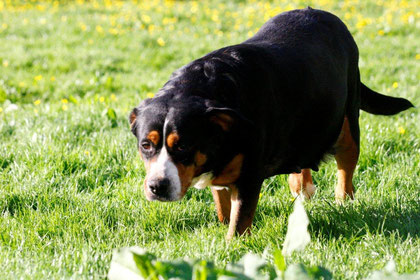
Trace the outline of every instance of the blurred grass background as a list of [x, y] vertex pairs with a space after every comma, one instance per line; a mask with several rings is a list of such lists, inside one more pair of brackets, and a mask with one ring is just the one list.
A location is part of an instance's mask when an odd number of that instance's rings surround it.
[[[227, 243], [223, 240], [227, 227], [218, 224], [210, 192], [191, 190], [184, 201], [169, 204], [146, 202], [142, 192], [143, 168], [136, 150], [136, 141], [129, 131], [127, 117], [130, 110], [146, 97], [152, 97], [175, 69], [215, 49], [240, 42], [251, 36], [269, 18], [283, 11], [309, 6], [330, 11], [342, 19], [354, 36], [360, 51], [360, 66], [362, 81], [371, 88], [386, 94], [408, 98], [419, 107], [418, 81], [420, 77], [420, 6], [418, 1], [395, 0], [387, 1], [346, 0], [294, 1], [85, 1], [0, 1], [0, 263], [2, 267], [0, 278], [101, 278], [106, 276], [113, 248], [134, 245], [139, 245], [164, 258], [193, 257], [212, 260], [221, 265], [237, 260], [247, 251], [262, 253], [266, 247], [279, 248], [284, 240], [291, 199], [284, 174], [266, 180], [254, 224], [253, 235]], [[327, 162], [313, 178], [319, 187], [317, 195], [306, 205], [311, 221], [310, 229], [314, 242], [302, 253], [296, 254], [287, 261], [324, 266], [332, 271], [337, 279], [365, 278], [372, 270], [382, 268], [388, 259], [394, 258], [399, 272], [410, 273], [420, 269], [420, 121], [418, 110], [413, 109], [393, 117], [382, 117], [361, 113], [361, 155], [355, 179], [356, 200], [343, 206], [334, 205], [335, 163]]]

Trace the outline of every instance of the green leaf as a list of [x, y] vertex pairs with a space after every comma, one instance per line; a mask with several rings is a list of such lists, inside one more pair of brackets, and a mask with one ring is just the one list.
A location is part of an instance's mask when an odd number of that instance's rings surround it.
[[308, 273], [311, 277], [313, 279], [318, 279], [331, 280], [332, 278], [332, 273], [328, 270], [320, 266], [314, 266], [310, 267], [306, 267], [306, 269]]
[[69, 101], [75, 104], [78, 104], [80, 102], [72, 95], [70, 95], [68, 99], [69, 99]]
[[284, 272], [286, 269], [286, 265], [284, 257], [280, 249], [276, 249], [273, 254], [274, 259], [274, 263], [279, 271], [280, 271]]
[[133, 256], [133, 260], [134, 260], [143, 277], [152, 280], [159, 280], [158, 275], [159, 277], [159, 274], [157, 270], [153, 264], [151, 262], [157, 258], [151, 254], [147, 253], [139, 254], [134, 251], [132, 251]]
[[132, 250], [139, 250], [136, 252], [141, 253], [142, 250], [139, 248], [123, 248], [114, 250], [112, 259], [110, 267], [108, 274], [108, 278], [111, 280], [138, 280], [143, 279], [141, 273], [133, 259], [133, 255]]
[[115, 110], [114, 110], [111, 108], [109, 108], [107, 112], [107, 115], [110, 120], [116, 120], [117, 118], [117, 116]]
[[173, 278], [188, 279], [192, 279], [193, 275], [193, 271], [192, 264], [188, 263], [187, 261], [181, 260], [175, 260], [173, 261], [162, 261], [160, 262], [160, 266], [165, 269], [163, 270], [159, 270], [161, 273], [161, 275], [167, 277], [168, 279]]
[[302, 264], [291, 264], [293, 265], [289, 265], [286, 270], [284, 275], [284, 279], [289, 280], [310, 280], [312, 279], [307, 272], [304, 265]]
[[109, 108], [106, 113], [108, 118], [111, 122], [111, 126], [114, 127], [116, 127], [118, 125], [117, 122], [117, 116], [115, 110], [114, 110], [111, 108]]
[[282, 252], [284, 256], [289, 256], [295, 251], [301, 251], [309, 244], [311, 239], [308, 231], [309, 219], [306, 212], [301, 200], [297, 199], [294, 204], [294, 209], [292, 213], [288, 219], [288, 227], [284, 243]]
[[3, 88], [1, 86], [0, 89], [0, 103], [4, 103], [2, 102], [6, 101], [7, 97], [7, 95]]

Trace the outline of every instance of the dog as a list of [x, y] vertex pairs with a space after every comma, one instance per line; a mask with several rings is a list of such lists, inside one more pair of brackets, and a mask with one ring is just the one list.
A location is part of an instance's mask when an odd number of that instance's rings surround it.
[[145, 195], [148, 200], [171, 201], [181, 200], [191, 185], [200, 188], [211, 186], [219, 221], [229, 223], [227, 238], [249, 232], [256, 208], [262, 183], [265, 178], [279, 174], [289, 174], [290, 189], [295, 196], [311, 197], [315, 191], [311, 176], [311, 169], [317, 171], [320, 163], [326, 155], [333, 154], [336, 160], [338, 169], [338, 183], [335, 190], [336, 199], [353, 198], [354, 190], [352, 179], [359, 155], [359, 126], [358, 121], [360, 109], [373, 114], [392, 115], [414, 106], [408, 100], [379, 94], [361, 83], [358, 65], [358, 49], [354, 40], [344, 23], [337, 17], [329, 12], [309, 8], [284, 12], [271, 19], [252, 37], [242, 43], [218, 49], [176, 70], [154, 98], [146, 99], [130, 113], [129, 119], [131, 130], [138, 140], [138, 148], [147, 172], [144, 182]]

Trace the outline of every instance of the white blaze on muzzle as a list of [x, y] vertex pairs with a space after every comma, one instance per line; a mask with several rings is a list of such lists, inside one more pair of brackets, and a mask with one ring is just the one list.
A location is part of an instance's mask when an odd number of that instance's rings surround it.
[[166, 149], [166, 147], [163, 147], [158, 157], [157, 161], [151, 163], [149, 172], [147, 178], [147, 186], [149, 186], [149, 182], [152, 182], [156, 180], [168, 179], [170, 183], [168, 190], [168, 195], [167, 200], [177, 200], [181, 198], [181, 184], [177, 168], [170, 158]]

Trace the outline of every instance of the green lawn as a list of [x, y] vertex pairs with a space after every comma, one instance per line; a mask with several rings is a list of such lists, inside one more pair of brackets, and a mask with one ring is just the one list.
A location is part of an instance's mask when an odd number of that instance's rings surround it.
[[[138, 245], [163, 258], [192, 257], [215, 261], [220, 266], [237, 260], [247, 252], [262, 253], [265, 248], [282, 248], [292, 201], [285, 174], [265, 180], [251, 236], [237, 238], [229, 243], [223, 240], [228, 228], [218, 223], [209, 188], [203, 191], [190, 190], [185, 199], [175, 203], [146, 202], [141, 185], [145, 174], [136, 149], [136, 141], [130, 132], [127, 119], [129, 111], [147, 96], [152, 96], [166, 81], [173, 70], [214, 49], [241, 42], [251, 35], [270, 17], [282, 11], [308, 6], [330, 10], [345, 21], [359, 46], [361, 77], [366, 85], [385, 94], [409, 98], [415, 105], [420, 106], [418, 82], [420, 78], [420, 7], [417, 1], [367, 1], [363, 0], [343, 1], [201, 1], [197, 2], [181, 1], [0, 1], [0, 279], [103, 278], [107, 274], [113, 248]], [[412, 109], [396, 116], [386, 117], [361, 114], [361, 155], [354, 182], [357, 190], [355, 201], [340, 206], [334, 203], [335, 165], [333, 161], [324, 164], [314, 178], [319, 191], [313, 200], [305, 204], [310, 220], [311, 243], [305, 250], [287, 259], [287, 263], [302, 262], [309, 265], [321, 265], [332, 271], [336, 279], [360, 279], [383, 267], [389, 259], [394, 258], [400, 273], [411, 273], [420, 270], [420, 120], [418, 110]]]

